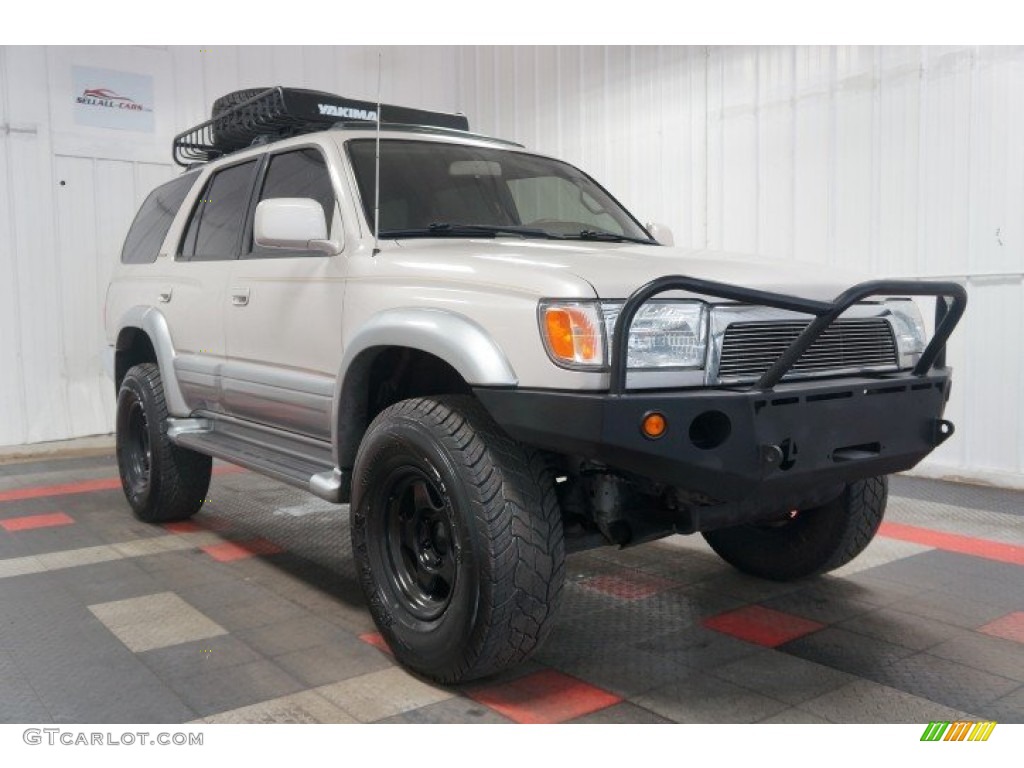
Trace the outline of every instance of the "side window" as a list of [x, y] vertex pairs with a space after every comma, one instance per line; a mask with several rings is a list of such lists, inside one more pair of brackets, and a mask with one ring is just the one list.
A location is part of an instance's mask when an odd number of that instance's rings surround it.
[[[329, 229], [333, 218], [335, 203], [334, 192], [324, 157], [318, 150], [311, 148], [271, 155], [259, 195], [259, 201], [278, 198], [310, 198], [316, 201], [323, 207], [326, 221]], [[252, 241], [253, 226], [250, 221], [249, 232], [249, 246], [246, 258], [267, 258], [323, 255], [317, 252], [260, 247]]]
[[568, 180], [555, 176], [537, 176], [517, 179], [509, 179], [507, 183], [523, 224], [528, 226], [535, 222], [554, 219], [560, 222], [572, 222], [618, 234], [624, 233], [622, 227], [594, 198]]
[[151, 192], [140, 208], [131, 226], [123, 246], [121, 258], [122, 263], [131, 264], [153, 263], [157, 258], [159, 251], [174, 218], [197, 177], [197, 173], [188, 173], [162, 185]]
[[225, 260], [237, 258], [240, 250], [241, 232], [245, 214], [248, 205], [257, 164], [256, 159], [217, 171], [209, 180], [193, 212], [180, 249], [180, 258], [187, 260]]

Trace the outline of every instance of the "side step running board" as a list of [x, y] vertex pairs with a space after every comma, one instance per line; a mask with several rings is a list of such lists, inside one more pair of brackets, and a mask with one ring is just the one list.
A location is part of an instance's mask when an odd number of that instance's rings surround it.
[[330, 447], [327, 443], [320, 444], [275, 430], [267, 430], [217, 418], [190, 418], [186, 419], [168, 419], [167, 436], [174, 444], [233, 463], [310, 492], [326, 500], [337, 503], [348, 502], [351, 488], [349, 473], [340, 471], [333, 463]]

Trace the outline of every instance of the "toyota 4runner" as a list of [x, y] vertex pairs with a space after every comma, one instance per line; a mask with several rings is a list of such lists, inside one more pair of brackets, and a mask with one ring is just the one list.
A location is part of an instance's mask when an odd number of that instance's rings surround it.
[[[799, 579], [835, 569], [861, 553], [877, 531], [885, 509], [888, 474], [911, 468], [953, 432], [942, 416], [951, 385], [943, 348], [966, 306], [966, 293], [957, 283], [909, 281], [838, 282], [832, 272], [674, 247], [665, 227], [643, 226], [593, 179], [575, 167], [511, 143], [469, 133], [465, 117], [362, 102], [281, 87], [232, 93], [216, 101], [212, 118], [174, 138], [174, 158], [188, 170], [149, 194], [129, 231], [105, 304], [109, 368], [116, 387], [116, 451], [124, 492], [137, 517], [156, 524], [189, 518], [203, 506], [215, 456], [350, 506], [353, 552], [373, 619], [400, 662], [445, 684], [486, 676], [527, 657], [551, 630], [569, 551], [601, 545], [629, 546], [674, 533], [701, 533], [720, 556], [739, 570], [769, 579]], [[930, 341], [915, 296], [934, 297], [936, 323]]]

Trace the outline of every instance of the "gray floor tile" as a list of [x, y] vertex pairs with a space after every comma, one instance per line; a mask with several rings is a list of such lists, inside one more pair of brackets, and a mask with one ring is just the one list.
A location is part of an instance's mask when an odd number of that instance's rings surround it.
[[915, 650], [923, 650], [933, 647], [962, 632], [962, 629], [954, 625], [905, 613], [889, 608], [884, 608], [837, 624], [838, 628], [879, 640]]
[[247, 644], [267, 656], [274, 656], [330, 644], [334, 642], [345, 643], [353, 638], [352, 634], [333, 624], [315, 616], [301, 616], [280, 622], [238, 631], [237, 636]]
[[1007, 723], [1024, 724], [1024, 685], [1010, 693], [985, 705], [978, 714], [984, 718], [994, 720], [1001, 723]]
[[849, 590], [835, 590], [840, 594], [835, 594], [832, 590], [821, 587], [812, 587], [761, 602], [763, 606], [826, 624], [834, 624], [869, 612], [877, 608], [875, 604], [854, 598], [848, 594]]
[[707, 671], [758, 652], [761, 647], [701, 626], [697, 626], [664, 635], [636, 644], [637, 648], [662, 656], [691, 668]]
[[260, 660], [243, 664], [206, 670], [189, 677], [174, 678], [168, 681], [177, 694], [199, 715], [203, 717], [303, 691], [304, 686], [269, 660]]
[[130, 649], [136, 653], [218, 636], [226, 634], [226, 630], [174, 593], [164, 592], [155, 594], [92, 605], [88, 607], [108, 629]]
[[269, 599], [231, 604], [220, 604], [206, 609], [205, 613], [222, 626], [232, 632], [237, 632], [277, 624], [294, 619], [306, 617], [309, 613], [305, 608], [288, 600], [275, 596]]
[[325, 645], [295, 651], [274, 657], [274, 662], [294, 677], [309, 686], [319, 686], [337, 682], [368, 673], [389, 668], [394, 664], [387, 655], [354, 637], [345, 640], [337, 639]]
[[262, 656], [244, 642], [232, 635], [223, 635], [147, 651], [137, 654], [138, 658], [161, 679], [166, 680], [191, 677], [213, 670], [240, 665], [262, 660]]
[[970, 629], [979, 627], [1005, 614], [1007, 610], [1004, 606], [994, 605], [979, 599], [972, 600], [952, 599], [942, 589], [932, 589], [890, 605], [891, 609]]
[[621, 702], [621, 703], [590, 713], [574, 719], [568, 722], [579, 724], [663, 724], [672, 723], [672, 721], [653, 712], [630, 702]]
[[690, 668], [665, 656], [634, 648], [622, 650], [610, 650], [579, 658], [562, 665], [559, 670], [614, 694], [628, 698], [690, 674]]
[[977, 632], [964, 631], [927, 650], [929, 654], [1024, 683], [1024, 644]]
[[798, 709], [804, 710], [834, 723], [926, 723], [933, 720], [943, 720], [974, 719], [971, 714], [868, 680], [858, 680], [845, 686], [798, 705]]
[[118, 560], [56, 571], [55, 574], [74, 596], [86, 604], [91, 604], [121, 600], [164, 591], [164, 587], [150, 574], [146, 572], [133, 560]]
[[962, 711], [980, 712], [985, 705], [1010, 692], [1019, 686], [1019, 682], [991, 674], [926, 653], [922, 652], [868, 672], [864, 677]]
[[858, 676], [869, 677], [878, 669], [912, 654], [913, 650], [908, 648], [834, 627], [830, 627], [800, 638], [780, 646], [778, 650]]
[[856, 677], [835, 669], [772, 650], [764, 649], [729, 664], [723, 665], [711, 670], [712, 675], [778, 700], [794, 705], [816, 697], [854, 681]]
[[404, 712], [375, 721], [381, 723], [423, 724], [427, 723], [460, 724], [486, 723], [491, 724], [508, 724], [512, 721], [491, 709], [472, 700], [460, 696], [448, 699]]
[[17, 664], [6, 651], [0, 649], [0, 723], [42, 723], [51, 721], [50, 714], [34, 689], [19, 669]]
[[787, 708], [786, 704], [692, 669], [689, 676], [652, 690], [631, 699], [635, 704], [673, 721], [687, 723], [751, 723], [760, 721]]
[[449, 690], [424, 682], [400, 667], [392, 667], [314, 689], [322, 696], [341, 708], [361, 722], [373, 722], [451, 698], [456, 695]]
[[829, 721], [824, 718], [807, 711], [799, 709], [794, 707], [783, 711], [764, 719], [758, 722], [765, 724], [811, 724], [828, 723]]
[[352, 723], [356, 721], [344, 711], [311, 690], [298, 693], [207, 716], [202, 721], [208, 723], [241, 724], [287, 724]]

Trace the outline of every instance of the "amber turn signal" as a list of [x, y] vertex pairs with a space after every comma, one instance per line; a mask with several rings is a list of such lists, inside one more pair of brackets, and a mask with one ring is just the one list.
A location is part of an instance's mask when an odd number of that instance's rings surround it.
[[544, 310], [544, 328], [550, 353], [560, 362], [564, 363], [590, 365], [601, 363], [601, 337], [595, 321], [584, 308], [576, 306], [551, 306]]
[[650, 412], [644, 416], [642, 423], [642, 431], [645, 436], [651, 439], [657, 439], [664, 435], [667, 429], [667, 421], [664, 415], [658, 412]]

